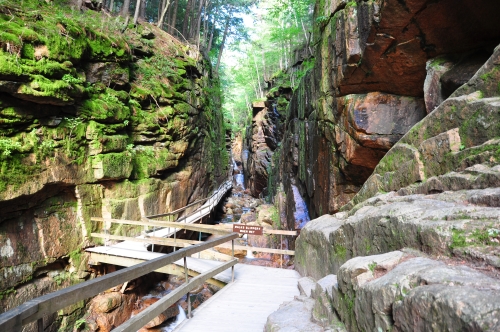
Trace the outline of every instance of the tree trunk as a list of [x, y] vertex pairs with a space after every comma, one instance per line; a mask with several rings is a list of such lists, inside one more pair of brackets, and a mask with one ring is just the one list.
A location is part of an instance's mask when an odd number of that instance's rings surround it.
[[169, 29], [170, 31], [168, 32], [172, 35], [174, 35], [176, 28], [177, 13], [178, 11], [179, 0], [175, 1], [175, 6], [173, 12], [172, 18], [169, 24], [170, 25]]
[[146, 19], [146, 11], [147, 1], [145, 0], [141, 0], [141, 5], [140, 9], [139, 18], [143, 20], [144, 22]]
[[254, 64], [256, 72], [257, 79], [258, 85], [258, 90], [260, 94], [260, 98], [263, 98], [263, 94], [261, 81], [259, 72], [256, 60], [255, 59], [255, 55], [252, 55], [252, 57]]
[[142, 1], [141, 0], [137, 0], [136, 3], [135, 11], [133, 21], [134, 27], [137, 23], [137, 21], [139, 16], [141, 4]]
[[229, 25], [230, 19], [232, 13], [230, 11], [227, 17], [226, 16], [226, 20], [225, 27], [223, 37], [220, 47], [215, 71], [217, 74], [219, 69], [222, 55], [224, 48], [225, 40], [226, 40], [229, 29]]
[[[200, 34], [200, 30], [202, 14], [203, 7], [206, 7], [205, 8], [206, 11], [207, 1], [201, 0], [200, 0], [200, 4], [198, 12], [197, 23], [195, 31], [195, 35], [194, 37], [196, 41], [196, 43], [199, 50]], [[202, 5], [205, 1], [205, 6]]]
[[130, 0], [124, 0], [123, 6], [121, 10], [121, 14], [123, 17], [127, 17], [129, 14]]
[[207, 45], [207, 52], [211, 52], [210, 51], [212, 47], [213, 35], [214, 37], [215, 24], [216, 18], [218, 14], [219, 7], [217, 1], [216, 8], [216, 12], [214, 16], [213, 15], [213, 20], [211, 29], [210, 38]]
[[204, 12], [203, 31], [203, 42], [205, 46], [206, 46], [208, 34], [208, 26], [209, 16], [209, 12], [211, 8], [211, 4], [209, 0], [207, 0], [207, 5]]
[[167, 22], [167, 26], [164, 30], [168, 32], [169, 30], [170, 23], [170, 19], [172, 14], [172, 8], [173, 2], [171, 1], [165, 16], [165, 21]]
[[265, 54], [263, 49], [261, 49], [261, 57], [263, 68], [263, 79], [265, 83], [268, 79], [270, 75], [267, 75], [267, 71], [268, 72], [266, 69]]
[[111, 0], [110, 2], [109, 9], [110, 13], [113, 13], [114, 11], [114, 0]]
[[188, 40], [193, 40], [195, 44], [196, 43], [195, 36], [195, 32], [197, 24], [197, 20], [200, 13], [201, 8], [203, 4], [203, 0], [198, 0], [199, 2], [198, 10], [195, 10], [195, 1], [197, 0], [193, 0], [193, 4], [191, 16], [190, 20], [188, 36]]
[[188, 0], [187, 2], [186, 9], [184, 17], [183, 27], [182, 30], [182, 34], [184, 38], [188, 37], [190, 37], [186, 35], [188, 34], [189, 21], [192, 3], [193, 0]]
[[164, 19], [165, 16], [167, 11], [170, 4], [170, 0], [167, 0], [164, 8], [160, 18], [158, 22], [158, 27], [162, 28]]
[[157, 14], [157, 18], [156, 22], [157, 22], [156, 24], [158, 25], [159, 20], [164, 7], [165, 7], [165, 0], [163, 0], [158, 3]]

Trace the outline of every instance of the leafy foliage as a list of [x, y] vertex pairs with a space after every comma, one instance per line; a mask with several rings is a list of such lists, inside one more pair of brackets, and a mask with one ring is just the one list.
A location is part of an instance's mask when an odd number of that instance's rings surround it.
[[298, 70], [290, 68], [294, 63], [296, 49], [305, 49], [311, 56], [309, 45], [311, 39], [312, 11], [313, 2], [309, 0], [263, 0], [254, 10], [255, 18], [249, 32], [250, 41], [238, 41], [226, 55], [221, 73], [225, 96], [223, 107], [227, 118], [231, 120], [233, 132], [241, 131], [250, 124], [252, 116], [252, 101], [257, 100], [265, 100], [267, 84], [272, 81], [276, 90], [279, 83], [284, 86], [297, 87], [299, 81], [314, 64], [314, 60], [306, 59]]

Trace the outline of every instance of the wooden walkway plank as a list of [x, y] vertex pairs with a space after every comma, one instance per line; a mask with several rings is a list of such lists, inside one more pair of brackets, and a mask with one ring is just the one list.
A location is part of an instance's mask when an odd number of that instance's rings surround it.
[[[103, 246], [92, 248], [87, 248], [86, 251], [91, 252], [144, 260], [154, 259], [165, 254], [155, 253], [147, 250], [148, 246], [155, 242], [154, 238], [165, 238], [164, 242], [175, 242], [179, 243], [179, 247], [187, 247], [189, 241], [183, 240], [166, 239], [177, 231], [173, 227], [169, 227], [169, 225], [196, 231], [205, 231], [204, 226], [211, 227], [208, 225], [193, 225], [202, 217], [210, 213], [211, 209], [218, 205], [220, 200], [232, 186], [232, 181], [227, 181], [211, 196], [207, 199], [204, 199], [205, 203], [202, 206], [187, 217], [181, 218], [183, 222], [164, 222], [156, 220], [140, 221], [133, 221], [114, 219], [99, 218], [95, 217], [90, 219], [96, 221], [109, 222], [162, 227], [166, 227], [154, 231], [145, 236], [143, 235], [139, 236], [133, 241], [127, 240], [108, 246]], [[230, 234], [225, 229], [213, 229], [213, 232], [222, 235]], [[108, 238], [120, 239], [124, 239], [127, 237], [120, 237], [115, 235]], [[106, 235], [100, 234], [93, 234], [97, 237], [102, 237], [106, 238]], [[209, 267], [205, 266], [205, 270], [196, 272], [201, 273], [214, 266]], [[175, 264], [182, 266], [178, 261]], [[152, 239], [147, 237], [152, 235]], [[189, 243], [190, 245], [195, 243]]]
[[262, 331], [269, 315], [278, 309], [280, 305], [284, 302], [293, 300], [294, 296], [299, 295], [297, 283], [300, 276], [296, 271], [249, 265], [237, 264], [235, 268], [235, 282], [229, 284], [204, 303], [193, 312], [193, 318], [184, 321], [173, 331], [178, 332], [231, 332], [238, 331], [249, 332]]
[[[91, 248], [87, 251], [91, 252], [91, 259], [92, 263], [103, 263], [121, 266], [129, 266], [166, 255], [160, 253], [146, 252], [108, 247], [98, 247], [96, 248]], [[193, 271], [197, 273], [190, 273], [190, 275], [196, 275], [204, 272], [220, 264], [220, 262], [206, 259], [187, 257], [187, 266], [190, 271]], [[176, 261], [172, 263], [182, 268], [181, 270], [177, 270], [173, 267], [169, 266], [162, 267], [156, 271], [159, 272], [179, 275], [179, 271], [183, 273], [183, 259]], [[213, 277], [218, 280], [226, 284], [230, 282], [231, 278], [231, 271], [225, 271]], [[219, 287], [223, 285], [215, 284]]]

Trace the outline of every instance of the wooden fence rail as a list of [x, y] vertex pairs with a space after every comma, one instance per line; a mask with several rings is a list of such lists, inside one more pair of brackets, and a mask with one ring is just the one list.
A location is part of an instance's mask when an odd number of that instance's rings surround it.
[[[132, 225], [146, 225], [174, 229], [174, 233], [177, 228], [213, 234], [217, 234], [222, 235], [231, 233], [232, 225], [219, 225], [189, 224], [174, 222], [158, 221], [147, 219], [149, 221], [137, 221], [116, 219], [96, 218], [90, 218], [94, 221], [101, 221], [109, 223], [118, 223]], [[108, 240], [121, 240], [133, 242], [137, 242], [176, 247], [187, 247], [196, 244], [201, 243], [201, 241], [154, 237], [154, 233], [150, 233], [145, 236], [140, 238], [114, 235], [99, 233], [91, 233], [91, 237], [101, 238]], [[294, 250], [277, 249], [236, 245], [234, 248], [238, 250], [246, 250], [285, 255], [294, 255]], [[264, 229], [262, 233], [267, 234], [296, 236], [298, 231], [276, 230], [272, 230]], [[229, 244], [216, 246], [219, 248], [229, 248]]]
[[[166, 255], [103, 276], [28, 301], [23, 304], [0, 315], [0, 331], [22, 331], [22, 326], [35, 321], [77, 302], [94, 296], [110, 288], [139, 277], [181, 259], [207, 249], [237, 238], [238, 233], [231, 233], [210, 241], [187, 247]], [[174, 300], [172, 300], [182, 292], [188, 292], [196, 287], [205, 280], [232, 266], [234, 278], [234, 265], [238, 262], [234, 257], [234, 248], [233, 250], [233, 259], [190, 280], [179, 291], [173, 292], [147, 309], [142, 313], [133, 317], [116, 331], [136, 331], [167, 308], [185, 294]]]
[[[201, 199], [189, 204], [184, 207], [171, 212], [166, 213], [147, 216], [145, 218], [151, 219], [174, 215], [179, 213], [194, 205], [199, 204], [203, 202], [208, 202], [208, 206], [198, 209], [195, 213], [201, 210], [205, 211], [208, 207], [210, 212], [214, 204], [217, 205], [221, 199], [232, 186], [232, 181], [228, 180], [221, 185], [209, 198]], [[186, 219], [188, 216], [182, 218], [178, 221]]]

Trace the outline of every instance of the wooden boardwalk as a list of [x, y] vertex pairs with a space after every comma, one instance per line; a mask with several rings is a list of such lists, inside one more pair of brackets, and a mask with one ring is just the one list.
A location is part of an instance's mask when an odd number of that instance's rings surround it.
[[[91, 248], [87, 248], [86, 251], [91, 253], [91, 261], [98, 263], [102, 263], [113, 264], [121, 266], [129, 266], [144, 261], [153, 259], [165, 254], [148, 251], [149, 243], [144, 243], [132, 241], [123, 241], [109, 246], [102, 246]], [[203, 205], [187, 216], [181, 219], [183, 224], [193, 224], [209, 214], [218, 204], [232, 186], [232, 181], [227, 181], [219, 187]], [[190, 270], [200, 273], [204, 272], [214, 266], [209, 263], [204, 262], [196, 263], [196, 258], [190, 258], [189, 266]], [[166, 238], [173, 235], [177, 230], [173, 228], [166, 227], [155, 231], [148, 234], [149, 236]], [[222, 274], [214, 278], [227, 284], [227, 277]], [[183, 266], [183, 260], [173, 263], [179, 266]], [[139, 239], [147, 239], [144, 235], [136, 237]], [[166, 273], [174, 273], [172, 269], [164, 271]], [[97, 220], [103, 218], [93, 218]], [[181, 243], [178, 244], [182, 248]]]
[[293, 300], [294, 296], [299, 295], [297, 284], [300, 277], [297, 271], [241, 264], [236, 264], [235, 269], [235, 281], [229, 284], [204, 303], [193, 312], [193, 318], [184, 320], [173, 332], [232, 332], [236, 331], [241, 332], [246, 331], [250, 332], [263, 331], [267, 318], [272, 312], [276, 311], [283, 302]]

